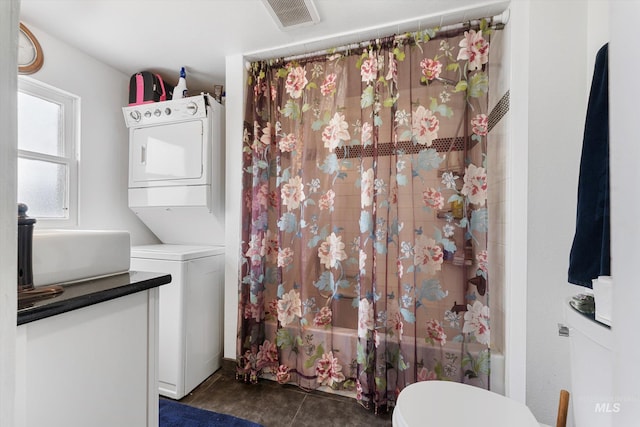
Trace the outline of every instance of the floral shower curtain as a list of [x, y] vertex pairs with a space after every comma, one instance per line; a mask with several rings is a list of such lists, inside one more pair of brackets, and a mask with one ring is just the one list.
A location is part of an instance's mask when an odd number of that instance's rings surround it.
[[263, 375], [310, 390], [322, 386], [352, 392], [365, 407], [392, 407], [399, 392], [412, 382], [435, 379], [458, 381], [488, 388], [490, 334], [489, 329], [487, 239], [488, 226], [486, 153], [488, 125], [487, 108], [489, 41], [491, 30], [483, 19], [478, 28], [442, 35], [435, 29], [371, 42], [366, 46], [297, 61], [270, 60], [250, 64], [244, 136], [241, 282], [239, 286], [238, 377], [254, 383]]

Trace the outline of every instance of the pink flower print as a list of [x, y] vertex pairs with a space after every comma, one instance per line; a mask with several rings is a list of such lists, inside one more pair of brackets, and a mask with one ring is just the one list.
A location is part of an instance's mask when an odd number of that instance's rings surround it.
[[484, 114], [478, 114], [471, 120], [472, 132], [477, 135], [482, 136], [487, 135], [488, 131], [488, 116]]
[[321, 196], [318, 203], [320, 210], [326, 210], [333, 211], [334, 202], [335, 196], [335, 192], [331, 189], [329, 189], [326, 193]]
[[426, 206], [430, 208], [437, 209], [442, 209], [444, 206], [444, 197], [441, 192], [434, 188], [427, 188], [423, 193], [423, 200]]
[[438, 78], [442, 70], [442, 63], [438, 61], [428, 58], [424, 58], [420, 63], [421, 70], [423, 75], [426, 80], [431, 81]]
[[276, 379], [279, 384], [285, 384], [289, 382], [290, 380], [290, 371], [288, 367], [284, 365], [280, 365], [277, 370], [276, 373]]
[[254, 196], [252, 205], [254, 209], [259, 209], [261, 206], [266, 208], [268, 204], [268, 193], [269, 195], [268, 185], [265, 183], [257, 188]]
[[264, 254], [267, 259], [271, 262], [277, 262], [279, 241], [279, 236], [275, 233], [268, 229], [265, 234], [263, 242]]
[[297, 99], [301, 97], [302, 92], [308, 81], [306, 77], [306, 70], [302, 67], [298, 66], [291, 69], [289, 73], [285, 84], [285, 88], [286, 92], [290, 94], [291, 98]]
[[339, 145], [340, 141], [347, 141], [350, 139], [350, 135], [348, 131], [349, 125], [345, 120], [345, 116], [340, 113], [335, 113], [329, 124], [324, 129], [322, 133], [322, 139], [324, 143], [324, 147], [329, 148], [330, 153]]
[[292, 151], [296, 148], [297, 140], [294, 134], [292, 133], [287, 134], [287, 135], [280, 139], [279, 144], [279, 149], [283, 152], [290, 152]]
[[302, 317], [300, 294], [293, 289], [284, 294], [278, 302], [278, 319], [283, 327], [294, 321], [296, 317]]
[[389, 57], [388, 64], [388, 72], [386, 76], [385, 77], [386, 80], [393, 80], [393, 82], [397, 83], [397, 61], [393, 52], [394, 51], [391, 51], [387, 53]]
[[363, 209], [368, 206], [371, 206], [373, 202], [374, 186], [374, 172], [372, 168], [370, 168], [362, 172], [361, 181], [361, 208]]
[[344, 250], [345, 245], [342, 241], [342, 236], [336, 236], [336, 234], [332, 232], [318, 248], [318, 256], [327, 269], [330, 269], [336, 266], [338, 261], [346, 260], [347, 256]]
[[433, 140], [437, 138], [439, 127], [439, 121], [432, 111], [421, 105], [412, 113], [412, 133], [418, 143], [422, 145], [431, 146]]
[[325, 352], [318, 362], [316, 368], [317, 382], [322, 385], [327, 385], [331, 387], [335, 383], [339, 383], [345, 381], [345, 377], [341, 372], [343, 367], [338, 363], [338, 359], [334, 357], [332, 351], [327, 354]]
[[366, 252], [361, 249], [359, 251], [359, 269], [361, 272], [361, 274], [364, 274], [364, 268], [365, 270], [367, 256]]
[[277, 266], [280, 267], [285, 267], [289, 265], [293, 262], [293, 257], [294, 253], [292, 249], [289, 247], [285, 248], [280, 248], [278, 254]]
[[268, 305], [269, 314], [277, 316], [278, 308], [278, 298], [271, 300]]
[[363, 391], [362, 386], [359, 380], [356, 380], [356, 399], [358, 400], [362, 400], [363, 396]]
[[462, 332], [465, 333], [473, 333], [477, 341], [482, 344], [488, 345], [490, 341], [489, 316], [489, 307], [484, 305], [479, 301], [476, 300], [473, 305], [467, 305], [467, 310], [464, 316], [464, 321], [465, 321]]
[[306, 197], [304, 193], [304, 186], [300, 177], [295, 175], [294, 177], [290, 178], [288, 182], [282, 186], [281, 191], [281, 196], [283, 203], [287, 208], [289, 212], [299, 207], [300, 203], [304, 201]]
[[332, 310], [328, 307], [324, 305], [319, 311], [314, 318], [313, 322], [314, 326], [323, 327], [321, 326], [330, 325], [332, 320]]
[[428, 274], [435, 274], [436, 271], [440, 271], [443, 260], [443, 252], [441, 247], [437, 245], [435, 240], [424, 235], [420, 235], [416, 240], [414, 251], [414, 264], [418, 266], [422, 266], [426, 268]]
[[266, 91], [266, 82], [265, 82], [261, 80], [254, 85], [254, 96], [257, 97], [262, 93]]
[[398, 189], [397, 180], [394, 180], [391, 189], [388, 199], [389, 204], [397, 204], [398, 202]]
[[270, 87], [271, 97], [272, 101], [276, 101], [275, 100], [277, 96], [277, 87], [274, 81]]
[[417, 380], [419, 381], [423, 381], [436, 380], [438, 375], [434, 372], [427, 369], [426, 367], [422, 367], [418, 372], [418, 376]]
[[256, 321], [260, 321], [262, 317], [262, 312], [261, 305], [252, 303], [250, 303], [245, 306], [244, 317], [246, 319], [254, 318]]
[[487, 176], [484, 168], [475, 166], [474, 164], [469, 164], [465, 171], [463, 188], [461, 189], [461, 193], [467, 197], [470, 203], [481, 205], [484, 204], [487, 197]]
[[393, 321], [394, 327], [394, 328], [398, 334], [399, 338], [399, 341], [402, 341], [403, 333], [403, 325], [404, 327], [403, 319], [402, 315], [400, 313], [396, 313]]
[[460, 41], [459, 46], [461, 48], [458, 54], [457, 60], [468, 60], [469, 67], [467, 68], [471, 71], [480, 69], [482, 65], [488, 63], [488, 56], [489, 44], [482, 36], [482, 30], [476, 33], [474, 29], [464, 33], [464, 38]]
[[271, 343], [269, 340], [265, 340], [263, 344], [259, 346], [259, 350], [257, 354], [258, 362], [258, 366], [261, 370], [264, 367], [278, 364], [278, 352], [275, 343]]
[[488, 272], [488, 255], [486, 250], [481, 250], [476, 256], [476, 260], [478, 264], [478, 269], [485, 273], [485, 276]]
[[278, 196], [276, 191], [274, 190], [269, 193], [269, 202], [270, 206], [274, 208], [278, 208], [279, 207], [280, 199]]
[[272, 134], [272, 126], [270, 122], [267, 122], [266, 126], [262, 129], [263, 133], [262, 138], [261, 136], [260, 140], [265, 146], [267, 146], [271, 144]]
[[446, 335], [440, 323], [436, 319], [432, 319], [426, 322], [427, 333], [426, 342], [431, 343], [438, 342], [441, 346], [446, 344]]
[[326, 76], [324, 81], [321, 85], [320, 90], [322, 95], [325, 96], [329, 95], [335, 92], [336, 88], [336, 84], [337, 74], [335, 73], [330, 73], [330, 74]]
[[360, 300], [358, 308], [358, 338], [366, 338], [369, 330], [373, 330], [374, 322], [373, 309], [373, 305], [365, 298]]
[[263, 239], [261, 233], [251, 235], [250, 240], [248, 244], [248, 248], [245, 254], [246, 257], [249, 258], [254, 266], [260, 265], [262, 261], [262, 257], [264, 256]]
[[366, 122], [362, 125], [361, 134], [361, 141], [362, 145], [367, 145], [372, 144], [373, 132], [373, 127], [370, 122]]
[[374, 81], [377, 77], [378, 64], [377, 57], [374, 52], [370, 52], [369, 57], [362, 62], [361, 69], [361, 78], [362, 82], [369, 83]]

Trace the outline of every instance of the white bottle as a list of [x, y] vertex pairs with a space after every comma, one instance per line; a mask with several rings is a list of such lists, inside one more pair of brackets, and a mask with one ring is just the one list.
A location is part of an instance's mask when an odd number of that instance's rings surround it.
[[180, 71], [180, 75], [179, 80], [175, 88], [174, 87], [173, 95], [172, 99], [181, 99], [187, 96], [186, 74], [184, 66]]

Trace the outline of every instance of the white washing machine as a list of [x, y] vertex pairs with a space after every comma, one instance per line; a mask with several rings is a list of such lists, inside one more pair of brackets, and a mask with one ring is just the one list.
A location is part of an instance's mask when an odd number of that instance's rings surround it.
[[219, 246], [203, 246], [161, 244], [155, 245], [133, 246], [131, 250], [131, 269], [141, 271], [151, 271], [171, 274], [172, 282], [159, 288], [159, 391], [161, 395], [174, 399], [180, 399], [190, 392], [212, 374], [220, 367], [222, 356], [223, 288], [224, 284], [224, 248]]

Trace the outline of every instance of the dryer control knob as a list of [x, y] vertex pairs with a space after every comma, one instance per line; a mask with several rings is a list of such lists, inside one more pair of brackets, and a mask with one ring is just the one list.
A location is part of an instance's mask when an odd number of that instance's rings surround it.
[[186, 106], [186, 110], [189, 114], [193, 115], [197, 112], [198, 108], [198, 107], [195, 103], [191, 102]]
[[137, 122], [141, 120], [141, 113], [137, 110], [133, 110], [135, 111], [131, 111], [130, 115], [133, 120]]
[[170, 115], [172, 111], [171, 110], [170, 108], [166, 108], [165, 110], [165, 114], [168, 115]]
[[144, 114], [144, 115], [146, 118], [150, 118], [152, 115], [151, 111], [147, 110]]
[[161, 116], [162, 112], [158, 109], [157, 108], [154, 112], [154, 115], [157, 117]]

